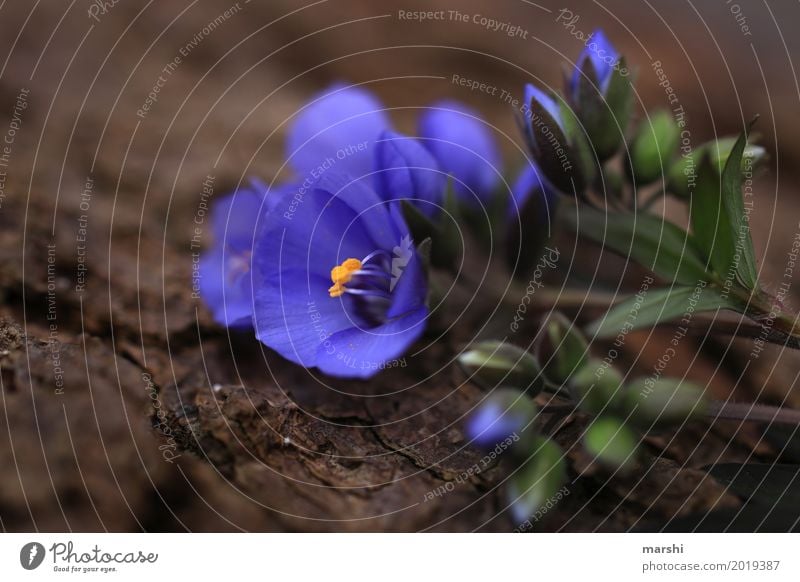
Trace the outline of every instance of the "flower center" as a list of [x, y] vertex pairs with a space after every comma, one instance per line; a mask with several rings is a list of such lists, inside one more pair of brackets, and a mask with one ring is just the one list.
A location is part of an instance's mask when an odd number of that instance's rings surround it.
[[227, 260], [227, 269], [226, 276], [228, 283], [232, 285], [237, 281], [239, 277], [248, 273], [250, 269], [251, 251], [247, 251], [237, 252], [230, 249], [225, 249], [229, 253]]
[[377, 250], [360, 260], [355, 258], [349, 258], [331, 269], [331, 280], [333, 284], [328, 290], [331, 298], [350, 296], [352, 301], [350, 305], [353, 313], [364, 326], [374, 326], [379, 325], [385, 321], [387, 311], [391, 303], [392, 277], [391, 269], [392, 263], [392, 255], [384, 250]]
[[334, 284], [329, 289], [330, 297], [340, 297], [346, 291], [344, 284], [348, 283], [353, 279], [353, 274], [359, 271], [362, 266], [362, 261], [354, 258], [348, 258], [340, 265], [333, 267], [331, 271], [331, 279]]

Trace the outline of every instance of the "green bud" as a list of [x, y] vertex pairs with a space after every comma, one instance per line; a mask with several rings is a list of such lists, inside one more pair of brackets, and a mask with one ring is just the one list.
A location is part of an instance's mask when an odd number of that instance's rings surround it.
[[[560, 115], [572, 154], [572, 158], [577, 170], [576, 174], [580, 176], [580, 186], [591, 184], [598, 172], [595, 152], [586, 132], [575, 112], [565, 101], [561, 100], [559, 104], [560, 108]], [[561, 191], [572, 193], [572, 188]], [[579, 184], [576, 180], [576, 190]]]
[[[709, 154], [712, 165], [721, 174], [737, 138], [733, 137], [726, 137], [718, 140], [707, 142], [694, 149], [690, 154], [683, 152], [678, 160], [674, 162], [669, 171], [669, 177], [668, 190], [673, 194], [682, 198], [689, 198], [691, 186], [695, 181], [703, 156]], [[758, 168], [767, 158], [766, 150], [761, 146], [749, 143], [745, 148], [742, 159], [742, 173], [752, 171]]]
[[521, 121], [528, 146], [538, 167], [550, 183], [559, 191], [571, 194], [574, 190], [579, 194], [583, 193], [587, 183], [591, 183], [592, 175], [587, 175], [586, 169], [591, 166], [591, 152], [580, 124], [570, 108], [561, 97], [537, 89], [529, 85], [526, 89], [526, 94], [528, 111]]
[[[737, 140], [735, 137], [728, 137], [712, 142], [706, 145], [706, 149], [710, 154], [712, 163], [715, 163], [720, 174], [722, 173], [733, 148]], [[753, 144], [746, 144], [742, 158], [741, 168], [743, 172], [754, 169], [754, 167], [766, 158], [766, 150], [761, 146]]]
[[588, 352], [588, 344], [578, 328], [561, 313], [553, 312], [543, 326], [543, 330], [537, 350], [538, 360], [543, 363], [543, 373], [546, 379], [552, 383], [558, 385], [564, 385], [570, 377], [579, 370], [584, 363]]
[[544, 437], [538, 437], [531, 444], [530, 452], [532, 456], [522, 466], [517, 469], [511, 478], [507, 492], [507, 500], [510, 505], [514, 520], [519, 524], [528, 519], [554, 496], [566, 479], [564, 456], [559, 446], [551, 440]]
[[640, 378], [628, 385], [626, 391], [625, 402], [626, 408], [631, 416], [631, 421], [643, 426], [649, 426], [655, 424], [667, 424], [682, 423], [688, 420], [703, 416], [707, 412], [708, 402], [704, 393], [704, 389], [687, 381], [668, 378], [657, 379], [647, 378]]
[[631, 77], [620, 72], [627, 70], [624, 59], [620, 59], [619, 66], [613, 70], [604, 95], [598, 89], [600, 85], [592, 60], [587, 58], [583, 65], [583, 74], [578, 77], [578, 82], [572, 97], [578, 118], [585, 129], [593, 150], [601, 162], [608, 160], [619, 150], [624, 141], [624, 136], [631, 117], [634, 92]]
[[600, 417], [593, 421], [586, 431], [584, 438], [584, 446], [587, 452], [594, 456], [597, 460], [616, 469], [627, 469], [635, 464], [639, 443], [638, 435], [632, 429], [616, 418], [610, 417]]
[[568, 384], [570, 396], [580, 409], [591, 414], [607, 414], [617, 410], [623, 397], [621, 386], [623, 381], [622, 375], [614, 368], [606, 365], [602, 360], [591, 358], [569, 379]]
[[505, 386], [522, 390], [527, 390], [532, 397], [537, 394], [543, 389], [544, 381], [538, 362], [532, 354], [512, 344], [499, 341], [484, 341], [473, 345], [458, 357], [458, 361], [466, 373], [470, 375], [476, 382], [489, 389], [499, 386]]
[[626, 168], [633, 171], [633, 177], [639, 185], [652, 183], [668, 173], [671, 161], [674, 156], [678, 146], [680, 137], [680, 130], [671, 114], [665, 111], [658, 111], [642, 123], [630, 147], [630, 167]]

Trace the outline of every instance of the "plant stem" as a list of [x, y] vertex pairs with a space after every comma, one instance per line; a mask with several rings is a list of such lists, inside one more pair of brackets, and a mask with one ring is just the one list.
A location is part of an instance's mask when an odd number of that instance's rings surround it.
[[800, 425], [800, 410], [790, 409], [765, 405], [746, 403], [732, 403], [720, 401], [711, 401], [706, 415], [712, 418], [734, 420], [751, 421], [795, 425]]

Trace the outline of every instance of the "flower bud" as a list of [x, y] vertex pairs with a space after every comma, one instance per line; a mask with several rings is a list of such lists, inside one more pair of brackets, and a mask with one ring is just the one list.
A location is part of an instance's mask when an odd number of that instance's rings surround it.
[[528, 519], [554, 497], [565, 480], [566, 476], [564, 456], [559, 446], [551, 440], [543, 437], [537, 437], [531, 444], [527, 452], [531, 455], [524, 464], [515, 471], [511, 478], [507, 492], [507, 498], [513, 518], [517, 523], [521, 523]]
[[[688, 198], [690, 194], [690, 185], [696, 181], [697, 172], [704, 155], [708, 154], [713, 167], [721, 174], [736, 141], [735, 137], [727, 137], [721, 139], [705, 143], [696, 148], [690, 153], [683, 153], [678, 160], [674, 162], [669, 171], [669, 183], [668, 188], [671, 193], [682, 198]], [[766, 150], [761, 146], [753, 144], [747, 144], [742, 157], [742, 173], [757, 169], [767, 158]]]
[[579, 371], [583, 365], [588, 353], [588, 346], [585, 339], [576, 326], [560, 313], [554, 311], [544, 324], [537, 351], [538, 361], [542, 363], [542, 371], [545, 378], [550, 382], [557, 385], [564, 385], [571, 376]]
[[631, 117], [633, 98], [633, 88], [625, 62], [600, 29], [591, 34], [591, 40], [578, 59], [567, 87], [571, 102], [586, 132], [594, 152], [601, 161], [609, 159], [617, 152], [624, 141], [624, 135]]
[[637, 379], [626, 387], [625, 406], [631, 417], [631, 421], [648, 428], [654, 424], [663, 424], [682, 423], [688, 420], [703, 416], [707, 411], [708, 403], [704, 393], [704, 389], [689, 382], [676, 379], [665, 378], [655, 379], [651, 377]]
[[512, 344], [499, 341], [484, 341], [473, 345], [458, 357], [459, 363], [467, 374], [482, 386], [490, 389], [500, 386], [512, 387], [521, 390], [527, 390], [530, 396], [534, 396], [540, 392], [543, 387], [543, 378], [538, 362], [532, 354]]
[[615, 368], [608, 366], [602, 360], [591, 358], [575, 373], [571, 377], [568, 382], [568, 388], [570, 396], [580, 409], [591, 414], [608, 414], [618, 409], [623, 396], [622, 385], [623, 379], [621, 375]]
[[388, 200], [399, 198], [407, 199], [427, 217], [435, 218], [441, 213], [444, 195], [447, 184], [446, 174], [442, 172], [433, 156], [419, 141], [392, 131], [384, 131], [375, 145], [375, 189], [384, 198]]
[[633, 172], [633, 177], [639, 186], [651, 183], [668, 174], [670, 161], [674, 156], [678, 146], [680, 135], [680, 130], [671, 114], [665, 111], [659, 111], [641, 124], [630, 148], [630, 164], [627, 169]]
[[542, 252], [554, 229], [556, 211], [558, 204], [558, 197], [553, 187], [546, 182], [534, 164], [527, 164], [513, 184], [506, 214], [507, 233], [506, 242], [506, 259], [515, 276], [527, 278], [541, 260]]
[[525, 104], [523, 126], [524, 134], [533, 159], [548, 181], [556, 187], [559, 191], [570, 194], [574, 191], [581, 194], [594, 175], [593, 157], [584, 133], [570, 108], [560, 99], [529, 84], [525, 88]]
[[629, 427], [621, 421], [612, 417], [601, 417], [594, 420], [587, 429], [584, 438], [584, 446], [587, 452], [594, 456], [597, 460], [616, 469], [627, 469], [635, 464], [639, 443], [638, 435]]
[[492, 392], [469, 418], [466, 425], [466, 433], [473, 443], [484, 448], [491, 448], [508, 438], [518, 441], [522, 433], [530, 430], [537, 412], [537, 407], [529, 396], [518, 390], [507, 388], [501, 388]]

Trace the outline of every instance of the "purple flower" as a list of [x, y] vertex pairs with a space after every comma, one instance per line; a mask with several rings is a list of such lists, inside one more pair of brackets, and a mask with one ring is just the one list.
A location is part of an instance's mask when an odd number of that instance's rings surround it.
[[249, 187], [243, 187], [219, 200], [211, 210], [210, 225], [211, 234], [214, 240], [213, 245], [202, 257], [199, 264], [200, 292], [205, 302], [212, 311], [215, 321], [227, 327], [246, 328], [251, 326], [252, 307], [251, 254], [260, 215], [268, 210], [287, 191], [292, 190], [292, 186], [282, 186], [270, 191], [267, 185], [257, 180], [252, 180]]
[[291, 124], [286, 143], [288, 163], [301, 176], [301, 181], [307, 178], [317, 178], [323, 173], [334, 168], [338, 172], [345, 173], [358, 178], [372, 171], [375, 144], [380, 134], [391, 128], [390, 120], [379, 100], [370, 92], [361, 88], [338, 84], [329, 88], [311, 100], [298, 114]]
[[402, 198], [410, 201], [429, 217], [434, 217], [440, 213], [447, 181], [446, 175], [442, 172], [433, 156], [418, 140], [404, 136], [395, 132], [386, 131], [381, 136], [376, 148], [376, 160], [375, 189], [385, 199]]
[[391, 123], [380, 101], [370, 92], [361, 88], [335, 85], [314, 98], [298, 115], [290, 126], [287, 143], [289, 162], [301, 181], [317, 178], [331, 170], [359, 178], [375, 171], [376, 190], [386, 201], [402, 197], [409, 199], [430, 217], [435, 216], [443, 198], [447, 182], [446, 173], [455, 178], [455, 192], [473, 204], [476, 196], [485, 202], [493, 194], [500, 180], [500, 153], [490, 131], [476, 112], [454, 101], [446, 101], [436, 104], [419, 119], [421, 140], [403, 136], [392, 130]]
[[570, 90], [574, 97], [577, 93], [579, 82], [584, 73], [587, 59], [590, 63], [601, 93], [605, 94], [615, 68], [619, 66], [620, 55], [602, 31], [598, 29], [592, 33], [584, 49], [578, 59], [570, 81]]
[[470, 417], [467, 422], [466, 427], [467, 436], [477, 445], [484, 448], [491, 448], [507, 438], [517, 436], [514, 440], [518, 440], [521, 433], [530, 427], [537, 411], [535, 406], [529, 397], [517, 390], [505, 388], [494, 390]]
[[487, 202], [494, 193], [498, 185], [502, 171], [499, 149], [487, 125], [476, 112], [460, 103], [448, 100], [435, 103], [421, 116], [418, 126], [418, 132], [424, 144], [432, 153], [443, 170], [453, 176], [455, 191], [461, 199], [473, 204], [479, 201]]
[[424, 330], [428, 310], [426, 305], [427, 283], [423, 267], [397, 203], [384, 201], [362, 180], [352, 180], [344, 175], [328, 172], [307, 189], [300, 189], [299, 195], [285, 196], [265, 218], [253, 252], [254, 325], [258, 339], [284, 357], [307, 368], [315, 367], [331, 376], [365, 378], [371, 377], [393, 359], [403, 354]]

